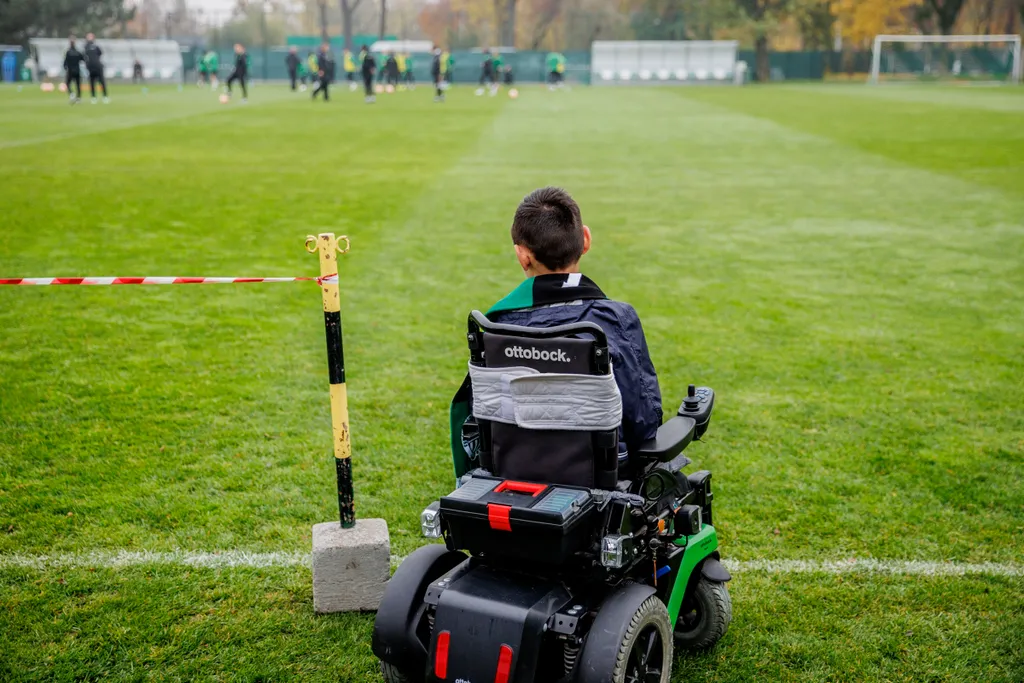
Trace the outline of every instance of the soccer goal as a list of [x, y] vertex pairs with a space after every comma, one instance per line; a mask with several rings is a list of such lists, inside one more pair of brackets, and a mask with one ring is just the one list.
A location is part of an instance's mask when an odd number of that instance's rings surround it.
[[877, 83], [883, 80], [919, 80], [946, 81], [951, 80], [1018, 83], [1021, 79], [1021, 37], [1017, 35], [877, 35], [874, 41], [870, 82]]

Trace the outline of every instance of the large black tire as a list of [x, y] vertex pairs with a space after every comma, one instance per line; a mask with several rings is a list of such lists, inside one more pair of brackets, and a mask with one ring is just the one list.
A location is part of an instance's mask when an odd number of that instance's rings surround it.
[[426, 666], [429, 635], [424, 612], [423, 597], [429, 584], [469, 558], [465, 554], [450, 552], [443, 546], [435, 544], [421, 547], [408, 556], [388, 582], [378, 609], [371, 641], [371, 649], [382, 662], [382, 672], [388, 683], [415, 683], [423, 680]]
[[386, 683], [411, 683], [410, 679], [404, 675], [401, 671], [389, 664], [382, 661], [381, 663], [381, 672]]
[[725, 634], [731, 621], [732, 613], [731, 599], [725, 583], [716, 582], [701, 578], [695, 587], [691, 610], [685, 613], [681, 611], [677, 620], [674, 633], [675, 644], [680, 648], [691, 651], [708, 649], [714, 646]]
[[672, 630], [666, 606], [649, 587], [636, 584], [627, 584], [602, 605], [586, 639], [576, 677], [577, 683], [669, 683], [672, 668], [673, 648]]

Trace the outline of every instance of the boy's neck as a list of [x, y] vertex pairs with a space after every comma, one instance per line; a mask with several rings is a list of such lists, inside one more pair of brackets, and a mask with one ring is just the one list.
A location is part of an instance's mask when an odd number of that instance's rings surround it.
[[577, 263], [562, 269], [552, 270], [542, 266], [532, 265], [525, 273], [527, 277], [531, 278], [543, 275], [579, 273], [580, 272], [579, 263]]

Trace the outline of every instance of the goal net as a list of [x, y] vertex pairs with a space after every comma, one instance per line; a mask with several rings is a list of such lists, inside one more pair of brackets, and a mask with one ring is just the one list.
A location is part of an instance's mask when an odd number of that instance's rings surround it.
[[905, 81], [947, 81], [951, 80], [1018, 83], [1021, 78], [1021, 37], [1017, 35], [878, 35], [874, 41], [870, 82], [875, 83], [888, 80]]

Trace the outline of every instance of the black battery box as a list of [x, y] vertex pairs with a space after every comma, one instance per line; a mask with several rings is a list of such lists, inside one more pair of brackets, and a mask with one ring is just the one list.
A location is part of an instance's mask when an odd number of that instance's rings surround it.
[[592, 542], [598, 516], [594, 499], [587, 488], [515, 481], [474, 475], [452, 493], [439, 500], [442, 521], [447, 530], [447, 544], [453, 549], [553, 564], [562, 564]]

